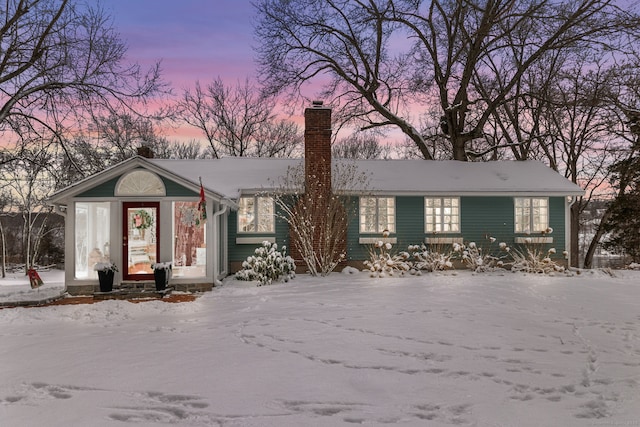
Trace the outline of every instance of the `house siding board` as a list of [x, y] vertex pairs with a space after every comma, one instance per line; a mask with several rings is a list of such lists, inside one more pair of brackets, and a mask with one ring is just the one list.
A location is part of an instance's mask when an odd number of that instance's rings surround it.
[[[515, 244], [515, 236], [524, 236], [524, 234], [514, 234], [514, 197], [463, 197], [461, 201], [461, 219], [462, 235], [465, 243], [474, 242], [481, 247], [489, 247], [488, 237], [495, 237], [497, 242], [505, 242], [509, 246], [518, 248], [523, 245]], [[553, 238], [553, 243], [544, 245], [548, 248], [554, 247], [557, 251], [555, 258], [563, 259], [562, 252], [565, 248], [564, 197], [549, 197], [549, 213], [550, 219], [549, 226], [553, 229], [553, 233], [549, 236]], [[497, 251], [497, 244], [493, 244], [492, 249]], [[538, 232], [531, 236], [541, 236]]]
[[[489, 247], [488, 237], [495, 237], [498, 242], [504, 242], [511, 246], [515, 246], [514, 221], [514, 196], [466, 196], [460, 197], [461, 215], [461, 233], [441, 233], [436, 236], [451, 237], [462, 237], [465, 243], [475, 242], [482, 247]], [[423, 243], [426, 237], [434, 236], [424, 231], [424, 197], [418, 196], [396, 197], [396, 232], [390, 236], [398, 239], [393, 248], [398, 251], [406, 250], [408, 245]], [[562, 252], [565, 248], [564, 197], [549, 197], [550, 226], [553, 230], [553, 243], [547, 246], [557, 248], [557, 257], [562, 259]], [[363, 260], [368, 258], [369, 250], [368, 245], [359, 244], [359, 237], [380, 237], [380, 234], [359, 234], [359, 222], [357, 217], [348, 229], [347, 260]], [[496, 243], [494, 249], [498, 250]]]
[[114, 197], [115, 188], [118, 181], [120, 177], [116, 177], [105, 182], [99, 185], [93, 187], [88, 190], [77, 195], [76, 197], [81, 198], [101, 198]]
[[199, 197], [199, 193], [195, 191], [189, 189], [171, 180], [161, 177], [162, 180], [165, 186], [166, 192], [167, 197]]
[[[270, 238], [275, 237], [275, 241], [280, 249], [283, 245], [287, 246], [287, 254], [290, 254], [289, 245], [289, 231], [287, 222], [283, 219], [279, 213], [276, 215], [275, 233], [238, 233], [237, 226], [237, 211], [230, 211], [228, 221], [228, 254], [230, 263], [235, 263], [245, 261], [247, 257], [253, 255], [259, 244], [237, 244], [235, 240], [239, 237], [251, 237], [260, 238], [258, 237]], [[278, 213], [280, 211], [276, 206]]]
[[494, 237], [499, 241], [509, 244], [513, 244], [514, 218], [513, 197], [461, 197], [461, 237], [463, 237], [465, 243], [471, 242], [475, 242], [480, 246], [484, 246], [488, 237]]
[[[396, 238], [397, 242], [394, 246], [396, 250], [406, 250], [408, 245], [419, 244], [424, 241], [424, 198], [419, 196], [404, 196], [395, 198], [396, 230], [391, 236]], [[349, 227], [347, 237], [347, 250], [348, 248], [347, 260], [361, 260], [368, 259], [369, 255], [369, 245], [361, 244], [359, 242], [360, 237], [381, 237], [381, 233], [359, 233], [359, 217], [356, 216], [355, 220]]]
[[[83, 198], [101, 198], [114, 197], [116, 186], [121, 176], [111, 179], [80, 194], [76, 197]], [[164, 184], [166, 192], [166, 197], [199, 197], [198, 193], [187, 188], [175, 182], [164, 177], [160, 177]]]

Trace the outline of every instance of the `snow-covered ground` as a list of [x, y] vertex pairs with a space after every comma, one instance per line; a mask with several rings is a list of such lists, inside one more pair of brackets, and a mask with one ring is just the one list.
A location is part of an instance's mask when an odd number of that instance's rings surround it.
[[[475, 275], [468, 272], [392, 279], [371, 279], [364, 273], [351, 275], [335, 274], [326, 279], [301, 276], [290, 282], [262, 288], [231, 280], [193, 302], [173, 304], [157, 301], [134, 304], [124, 301], [108, 301], [85, 305], [0, 309], [0, 426], [46, 426], [332, 426], [351, 425], [452, 426], [624, 426], [640, 424], [640, 272], [623, 271], [612, 277], [600, 272], [572, 276], [543, 277], [508, 273]], [[0, 285], [0, 296], [15, 285]]]
[[0, 278], [0, 305], [21, 302], [40, 303], [58, 297], [65, 293], [64, 280], [64, 272], [59, 270], [38, 271], [39, 275], [45, 284], [37, 289], [32, 289], [28, 278], [24, 272], [7, 273], [5, 278]]

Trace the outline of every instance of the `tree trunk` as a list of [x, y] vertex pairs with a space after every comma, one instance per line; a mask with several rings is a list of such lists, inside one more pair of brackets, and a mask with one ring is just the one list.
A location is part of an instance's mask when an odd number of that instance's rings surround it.
[[4, 278], [6, 277], [6, 245], [3, 224], [2, 226], [2, 222], [0, 219], [0, 256], [2, 260], [0, 267], [1, 273], [1, 277]]
[[609, 205], [606, 210], [599, 224], [595, 234], [591, 241], [585, 256], [584, 264], [584, 268], [592, 268], [593, 261], [593, 257], [595, 253], [596, 248], [599, 243], [604, 233], [604, 226], [608, 221], [611, 215], [611, 210]]

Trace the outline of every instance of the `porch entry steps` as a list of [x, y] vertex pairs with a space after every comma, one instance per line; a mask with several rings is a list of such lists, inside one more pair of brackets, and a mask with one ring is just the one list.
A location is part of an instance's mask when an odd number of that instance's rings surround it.
[[130, 289], [122, 288], [114, 288], [114, 290], [110, 292], [94, 292], [93, 296], [94, 300], [126, 299], [161, 299], [171, 294], [172, 288], [168, 286], [165, 290], [159, 291], [155, 290], [155, 284], [153, 289], [146, 289], [134, 288]]
[[114, 282], [114, 290], [118, 289], [121, 290], [151, 290], [155, 291], [155, 280], [150, 280], [134, 281], [121, 281], [117, 286]]
[[123, 281], [119, 283], [114, 283], [113, 291], [109, 292], [94, 292], [93, 296], [95, 300], [116, 299], [127, 299], [150, 298], [155, 298], [160, 299], [167, 295], [171, 295], [172, 288], [168, 286], [165, 290], [159, 291], [156, 290], [155, 281], [151, 280], [144, 280], [142, 281]]

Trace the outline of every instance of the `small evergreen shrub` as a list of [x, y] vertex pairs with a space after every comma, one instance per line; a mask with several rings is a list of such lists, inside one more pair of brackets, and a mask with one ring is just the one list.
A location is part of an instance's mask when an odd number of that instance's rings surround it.
[[277, 244], [264, 241], [261, 247], [256, 248], [253, 256], [249, 256], [243, 263], [243, 269], [236, 273], [235, 277], [239, 280], [254, 281], [259, 281], [259, 286], [270, 285], [275, 281], [282, 280], [286, 282], [295, 276], [295, 263], [294, 259], [286, 254], [286, 248], [284, 245], [279, 252]]

